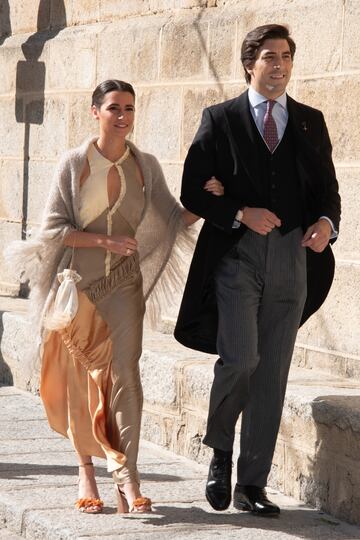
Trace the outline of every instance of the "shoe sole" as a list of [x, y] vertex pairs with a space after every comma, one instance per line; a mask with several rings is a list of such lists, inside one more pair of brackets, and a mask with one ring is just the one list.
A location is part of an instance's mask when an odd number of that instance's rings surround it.
[[233, 505], [235, 509], [240, 511], [249, 512], [254, 515], [256, 515], [262, 517], [279, 517], [280, 513], [281, 512], [265, 512], [265, 513], [257, 511], [257, 510], [252, 508], [245, 504], [235, 503]]
[[212, 501], [206, 492], [205, 491], [205, 495], [208, 502], [213, 509], [217, 511], [224, 511], [228, 509], [230, 505], [231, 501], [230, 499], [229, 503], [227, 505], [227, 506], [221, 508], [214, 506], [213, 502]]

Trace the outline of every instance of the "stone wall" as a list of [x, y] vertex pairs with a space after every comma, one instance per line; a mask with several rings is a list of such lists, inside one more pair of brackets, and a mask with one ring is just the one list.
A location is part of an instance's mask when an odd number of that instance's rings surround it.
[[[289, 93], [296, 99], [323, 109], [334, 146], [334, 155], [343, 201], [343, 218], [340, 237], [335, 246], [337, 268], [334, 286], [325, 305], [300, 332], [295, 362], [306, 367], [317, 367], [346, 376], [358, 377], [360, 373], [360, 287], [360, 221], [357, 198], [360, 194], [360, 133], [358, 127], [360, 95], [360, 51], [356, 44], [360, 27], [360, 2], [356, 0], [185, 0], [43, 0], [2, 0], [0, 13], [0, 251], [10, 240], [27, 236], [38, 224], [54, 166], [60, 154], [67, 148], [75, 145], [96, 130], [89, 113], [90, 93], [97, 83], [106, 78], [117, 77], [133, 82], [137, 91], [137, 115], [134, 140], [142, 149], [155, 153], [162, 164], [172, 191], [178, 195], [183, 160], [198, 124], [203, 107], [235, 96], [245, 88], [239, 54], [242, 37], [254, 26], [271, 21], [289, 24], [298, 47]], [[17, 295], [19, 287], [0, 256], [0, 294]]]

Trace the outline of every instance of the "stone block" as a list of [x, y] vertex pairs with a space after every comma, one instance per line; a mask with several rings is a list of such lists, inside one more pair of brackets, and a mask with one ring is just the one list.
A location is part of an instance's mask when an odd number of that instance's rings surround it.
[[359, 421], [359, 396], [349, 396], [350, 391], [344, 396], [344, 389], [335, 391], [330, 388], [325, 388], [322, 396], [321, 389], [317, 389], [318, 395], [313, 397], [309, 403], [311, 410], [310, 418], [305, 413], [306, 407], [297, 405], [291, 397], [291, 388], [290, 386], [283, 418], [281, 423], [280, 436], [286, 445], [298, 447], [309, 454], [330, 461], [335, 460], [339, 463], [356, 463], [360, 451]]
[[344, 19], [344, 33], [342, 51], [342, 63], [343, 69], [360, 69], [360, 53], [359, 49], [355, 44], [355, 36], [357, 36], [360, 23], [360, 3], [356, 0], [348, 0], [344, 5], [345, 14]]
[[169, 448], [171, 436], [166, 432], [165, 415], [161, 417], [157, 414], [148, 409], [145, 402], [142, 417], [142, 425], [141, 429], [142, 437], [146, 440], [150, 441], [155, 444]]
[[[36, 39], [32, 40], [32, 35], [29, 44], [24, 49], [26, 56], [21, 57], [16, 66], [15, 112], [17, 122], [21, 123], [40, 124], [43, 122], [43, 106], [46, 82], [46, 73], [49, 62], [49, 46], [46, 41]], [[32, 107], [27, 107], [29, 99], [37, 104]]]
[[68, 141], [67, 137], [68, 131], [68, 102], [66, 98], [54, 96], [46, 98], [44, 103], [35, 99], [27, 102], [28, 109], [40, 109], [44, 108], [44, 116], [42, 125], [30, 125], [30, 157], [41, 157], [46, 156], [46, 158], [53, 159], [58, 157], [68, 148]]
[[24, 136], [24, 125], [16, 122], [15, 113], [15, 104], [13, 99], [9, 98], [0, 98], [0, 116], [2, 120], [0, 124], [0, 157], [17, 157], [21, 158], [23, 154]]
[[189, 9], [199, 7], [210, 7], [210, 5], [213, 0], [149, 0], [149, 6], [151, 10], [159, 10], [182, 9]]
[[29, 178], [28, 201], [28, 228], [31, 228], [40, 224], [42, 215], [44, 210], [44, 201], [48, 195], [54, 172], [56, 165], [56, 161], [38, 161], [30, 160], [29, 165]]
[[132, 20], [126, 19], [105, 27], [99, 35], [97, 58], [97, 72], [96, 76], [98, 83], [104, 80], [112, 78], [123, 80], [132, 83], [147, 82], [156, 80], [158, 72], [159, 38], [161, 25], [165, 22], [162, 18], [153, 18], [141, 20], [137, 19]]
[[184, 159], [198, 129], [200, 125], [203, 109], [212, 105], [237, 97], [246, 89], [246, 85], [242, 84], [225, 84], [221, 86], [215, 85], [200, 87], [185, 88], [183, 102], [183, 117], [182, 138], [181, 157]]
[[207, 6], [211, 0], [133, 0], [130, 2], [127, 0], [108, 0], [105, 2], [100, 2], [100, 12], [102, 20], [111, 20], [128, 17], [142, 15], [148, 15], [175, 9], [189, 9], [199, 7]]
[[[247, 32], [260, 25], [266, 24], [272, 21], [289, 26], [291, 35], [295, 41], [297, 46], [294, 63], [294, 75], [299, 77], [316, 73], [331, 72], [337, 70], [340, 65], [340, 45], [342, 37], [342, 4], [335, 0], [325, 0], [313, 1], [300, 0], [296, 2], [286, 0], [280, 3], [276, 0], [260, 0], [253, 6], [247, 2], [237, 2], [238, 24], [238, 31], [237, 35], [238, 51], [236, 55], [239, 60], [237, 76], [243, 79], [243, 70], [240, 59], [241, 44]], [[331, 32], [329, 32], [329, 23], [331, 19]]]
[[177, 388], [178, 385], [177, 376], [178, 365], [177, 367], [178, 358], [174, 358], [170, 355], [162, 354], [158, 352], [154, 352], [148, 349], [144, 349], [141, 359], [141, 376], [143, 385], [144, 397], [145, 401], [149, 404], [177, 410], [179, 404]]
[[331, 479], [329, 497], [329, 507], [333, 513], [341, 519], [351, 523], [359, 523], [360, 517], [360, 476], [358, 470], [351, 470], [342, 464], [336, 463], [334, 469], [334, 475]]
[[224, 89], [223, 87], [213, 86], [208, 86], [206, 87], [201, 87], [185, 89], [183, 100], [183, 114], [181, 156], [182, 159], [184, 159], [198, 129], [200, 125], [203, 109], [207, 107], [221, 102], [225, 100]]
[[[353, 96], [358, 96], [360, 92], [360, 75], [352, 75], [350, 76], [341, 76], [332, 78], [314, 79], [298, 81], [296, 99], [309, 105], [322, 110], [328, 127], [334, 151], [333, 156], [335, 160], [352, 162], [357, 160], [360, 153], [360, 136], [358, 131], [354, 129], [354, 118], [358, 116], [359, 110], [358, 100]], [[354, 107], [352, 108], [347, 105], [354, 102]], [[341, 94], [342, 99], [338, 100]]]
[[176, 20], [172, 20], [167, 24], [163, 28], [161, 39], [160, 75], [162, 80], [201, 80], [208, 77], [208, 59], [209, 53], [207, 45], [208, 33], [208, 23], [201, 23], [199, 17], [193, 16]]
[[25, 314], [11, 313], [4, 313], [2, 316], [2, 324], [3, 328], [0, 349], [2, 360], [9, 368], [11, 372], [13, 380], [13, 384], [18, 388], [38, 393], [39, 385], [39, 377], [38, 366], [36, 362], [36, 345], [32, 338], [31, 324]]
[[212, 450], [208, 447], [202, 444], [202, 440], [206, 432], [206, 413], [201, 412], [196, 410], [186, 410], [182, 417], [184, 428], [183, 441], [182, 448], [178, 447], [177, 453], [182, 449], [181, 453], [187, 457], [196, 461], [196, 462], [208, 465], [212, 455]]
[[285, 451], [285, 464], [286, 468], [285, 483], [285, 493], [319, 508], [328, 509], [329, 485], [329, 477], [334, 469], [330, 462], [320, 460], [319, 458], [314, 459], [301, 449], [286, 445]]
[[0, 5], [0, 45], [2, 45], [7, 38], [11, 35], [10, 9], [9, 2], [2, 2]]
[[243, 82], [238, 83], [224, 84], [224, 100], [229, 100], [237, 97], [247, 89], [247, 85]]
[[211, 78], [220, 83], [224, 80], [234, 77], [236, 64], [240, 61], [235, 56], [235, 48], [236, 22], [233, 18], [229, 19], [215, 18], [215, 17], [211, 20], [210, 27], [210, 40], [208, 61], [209, 65], [209, 74]]
[[216, 355], [201, 362], [199, 361], [193, 364], [187, 365], [184, 370], [181, 388], [182, 388], [182, 401], [184, 407], [192, 409], [193, 408], [200, 409], [205, 413], [207, 412], [211, 387], [213, 380], [213, 368], [216, 357]]
[[99, 127], [97, 120], [92, 117], [91, 110], [91, 93], [81, 93], [70, 97], [69, 106], [69, 131], [68, 135], [69, 143], [69, 147], [72, 148], [79, 146], [84, 141], [92, 136], [97, 136]]
[[[329, 352], [312, 350], [305, 347], [296, 347], [295, 359], [293, 361], [296, 366], [301, 367], [305, 367], [310, 370], [315, 370], [330, 374], [337, 376], [347, 377], [346, 370], [346, 358], [339, 357]], [[302, 361], [298, 362], [301, 356]]]
[[331, 290], [322, 308], [313, 316], [309, 320], [300, 330], [298, 334], [298, 339], [302, 344], [316, 347], [320, 347], [326, 350], [340, 351], [344, 354], [356, 355], [360, 355], [360, 348], [358, 330], [357, 325], [353, 322], [360, 320], [360, 291], [358, 287], [354, 287], [355, 284], [360, 282], [360, 269], [358, 265], [349, 263], [349, 264], [339, 262], [337, 266], [334, 282]]
[[0, 219], [0, 289], [10, 287], [16, 288], [17, 284], [13, 273], [10, 267], [6, 264], [4, 259], [3, 252], [6, 246], [12, 241], [21, 239], [21, 223], [1, 221]]
[[36, 32], [38, 24], [38, 13], [40, 4], [40, 0], [36, 0], [33, 2], [29, 3], [22, 0], [12, 0], [10, 7], [10, 16], [12, 32], [14, 34], [23, 34], [29, 32]]
[[73, 23], [72, 10], [76, 11], [77, 7], [81, 3], [84, 10], [83, 14], [85, 17], [88, 12], [91, 17], [91, 8], [92, 0], [88, 0], [88, 2], [85, 0], [78, 0], [75, 2], [72, 0], [60, 0], [62, 1], [51, 2], [50, 12], [51, 28], [58, 29], [64, 28], [73, 24], [76, 24], [76, 18]]
[[78, 89], [93, 90], [95, 86], [96, 74], [96, 31], [91, 28], [85, 29], [66, 29], [55, 39], [50, 42], [50, 46], [49, 61], [47, 65], [47, 79], [49, 89]]
[[20, 46], [23, 41], [23, 37], [17, 36], [13, 36], [8, 38], [4, 44], [0, 48], [0, 62], [2, 75], [0, 79], [0, 94], [9, 94], [15, 92], [16, 82], [16, 74], [18, 61], [23, 61], [24, 57]]
[[181, 182], [183, 169], [183, 165], [179, 163], [165, 163], [167, 162], [161, 164], [167, 184], [171, 192], [175, 198], [179, 199], [180, 195], [181, 187]]
[[127, 0], [108, 0], [105, 2], [100, 2], [100, 14], [101, 20], [108, 20], [112, 21], [120, 18], [138, 15], [143, 15], [148, 13], [149, 9], [148, 2], [144, 2], [143, 0], [133, 0], [130, 2]]
[[180, 133], [181, 119], [181, 88], [175, 87], [164, 87], [160, 88], [143, 88], [139, 90], [137, 100], [137, 105], [135, 133], [134, 140], [141, 150], [152, 153], [160, 160], [168, 161], [179, 160]]
[[[81, 25], [93, 23], [99, 21], [100, 17], [100, 0], [76, 0], [76, 2], [73, 1], [68, 7], [66, 11], [66, 15], [69, 22], [73, 25]], [[109, 2], [105, 2], [105, 6], [106, 4]]]
[[23, 180], [23, 162], [16, 160], [6, 160], [0, 159], [0, 219], [20, 222], [22, 218], [22, 202]]
[[283, 492], [285, 491], [284, 487], [285, 477], [285, 443], [279, 435], [277, 442], [273, 458], [271, 470], [268, 479], [268, 486]]
[[[304, 367], [310, 370], [316, 371], [336, 377], [340, 377], [349, 379], [360, 380], [360, 364], [359, 360], [356, 356], [352, 357], [347, 357], [346, 355], [336, 354], [336, 352], [321, 350], [315, 350], [302, 345], [298, 341], [294, 352], [292, 364], [298, 367]], [[352, 382], [348, 381], [348, 385], [352, 385]]]
[[340, 193], [342, 200], [342, 211], [339, 237], [333, 247], [336, 258], [354, 261], [360, 261], [360, 245], [359, 241], [360, 235], [360, 218], [358, 210], [358, 195], [360, 192], [360, 171], [359, 167], [349, 168], [338, 167], [337, 173]]
[[301, 400], [294, 399], [293, 396], [289, 397], [291, 390], [291, 386], [289, 386], [285, 402], [282, 419], [279, 432], [279, 440], [284, 442], [287, 445], [299, 447], [311, 455], [316, 452], [317, 444], [317, 432], [316, 427], [312, 421], [311, 414], [311, 397], [304, 399], [305, 403], [302, 403]]

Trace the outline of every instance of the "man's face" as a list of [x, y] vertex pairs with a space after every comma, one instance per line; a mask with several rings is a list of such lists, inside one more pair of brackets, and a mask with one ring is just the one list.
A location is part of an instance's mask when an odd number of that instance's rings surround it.
[[259, 93], [270, 99], [275, 98], [283, 94], [290, 78], [293, 64], [290, 51], [289, 45], [286, 39], [267, 39], [259, 49], [255, 60], [251, 67], [246, 69], [251, 76], [251, 86]]

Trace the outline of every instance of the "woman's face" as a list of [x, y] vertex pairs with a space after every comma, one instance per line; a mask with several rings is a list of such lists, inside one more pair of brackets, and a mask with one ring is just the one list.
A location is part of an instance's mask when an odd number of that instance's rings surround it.
[[92, 106], [92, 111], [93, 115], [99, 122], [100, 132], [112, 136], [116, 135], [124, 139], [132, 129], [134, 122], [134, 115], [135, 109], [134, 102], [134, 98], [132, 94], [128, 92], [120, 91], [115, 90], [107, 93], [102, 104], [99, 108]]

